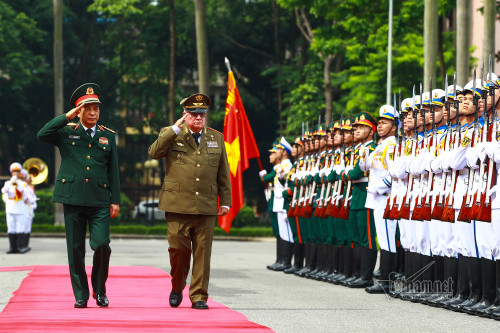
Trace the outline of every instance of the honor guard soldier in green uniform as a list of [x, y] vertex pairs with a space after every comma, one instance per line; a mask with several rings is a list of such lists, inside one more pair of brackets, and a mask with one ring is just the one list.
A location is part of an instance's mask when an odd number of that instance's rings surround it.
[[[98, 124], [100, 109], [100, 87], [93, 83], [86, 83], [75, 90], [70, 99], [70, 104], [75, 107], [67, 113], [56, 117], [45, 125], [38, 133], [39, 140], [58, 146], [62, 160], [57, 177], [52, 200], [63, 204], [65, 223], [68, 258], [71, 281], [76, 302], [74, 306], [78, 308], [86, 308], [89, 295], [89, 290], [85, 265], [85, 238], [88, 224], [90, 233], [90, 246], [95, 251], [93, 260], [92, 279], [93, 296], [98, 306], [107, 307], [109, 303], [106, 294], [105, 284], [108, 276], [109, 260], [111, 252], [109, 233], [110, 218], [115, 218], [119, 214], [120, 194], [120, 183], [116, 143], [114, 131]], [[79, 122], [69, 122], [78, 116]]]
[[166, 212], [167, 232], [171, 268], [172, 288], [169, 298], [169, 305], [175, 308], [181, 304], [188, 274], [190, 269], [191, 253], [193, 258], [193, 266], [189, 295], [192, 309], [208, 309], [207, 303], [212, 243], [215, 224], [218, 217], [226, 215], [232, 203], [229, 168], [223, 134], [205, 126], [206, 114], [211, 103], [208, 96], [198, 93], [185, 98], [180, 103], [183, 107], [183, 116], [173, 125], [162, 129], [157, 139], [149, 148], [150, 157], [156, 159], [165, 158], [166, 173], [159, 199], [159, 209]]

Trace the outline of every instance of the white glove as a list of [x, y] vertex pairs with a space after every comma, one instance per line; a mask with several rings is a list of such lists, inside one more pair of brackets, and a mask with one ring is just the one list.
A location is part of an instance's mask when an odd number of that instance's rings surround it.
[[10, 181], [12, 182], [10, 183], [12, 183], [16, 182], [18, 179], [18, 177], [14, 175], [14, 177], [13, 175]]
[[266, 174], [267, 176], [267, 171], [266, 170], [262, 170], [260, 171], [259, 172], [259, 177], [261, 178], [265, 176]]
[[478, 169], [479, 167], [479, 155], [480, 151], [475, 147], [471, 148], [469, 148], [466, 153], [466, 158], [468, 167], [472, 169]]
[[389, 192], [390, 191], [390, 187], [383, 181], [385, 180], [380, 179], [376, 181], [374, 185], [375, 185], [377, 193], [381, 195], [383, 195]]

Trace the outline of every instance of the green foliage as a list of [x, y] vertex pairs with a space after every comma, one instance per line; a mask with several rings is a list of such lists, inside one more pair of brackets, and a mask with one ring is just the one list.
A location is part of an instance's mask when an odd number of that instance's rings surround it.
[[232, 223], [232, 227], [236, 227], [236, 228], [249, 226], [253, 226], [258, 224], [258, 220], [255, 215], [254, 209], [248, 206], [243, 206], [234, 219]]

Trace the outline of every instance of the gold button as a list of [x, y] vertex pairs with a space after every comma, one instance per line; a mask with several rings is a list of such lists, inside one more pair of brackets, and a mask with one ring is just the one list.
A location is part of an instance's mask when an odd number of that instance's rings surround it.
[[90, 167], [85, 168], [88, 170], [90, 170]]
[[72, 142], [73, 147], [75, 144], [75, 142]]
[[200, 154], [202, 153], [199, 151], [197, 151], [198, 156]]
[[196, 178], [196, 181], [199, 181], [199, 178]]
[[91, 146], [91, 144], [89, 144], [89, 149]]
[[196, 164], [198, 165], [195, 167], [200, 168], [200, 164]]
[[194, 193], [197, 195], [199, 195], [199, 192]]
[[62, 179], [62, 183], [65, 183], [66, 180], [64, 179]]
[[87, 158], [90, 159], [90, 156], [88, 154]]
[[86, 179], [85, 178], [85, 182], [88, 182], [90, 180]]
[[106, 186], [108, 185], [104, 184], [104, 188], [108, 187]]
[[104, 150], [106, 150], [106, 147], [103, 147]]

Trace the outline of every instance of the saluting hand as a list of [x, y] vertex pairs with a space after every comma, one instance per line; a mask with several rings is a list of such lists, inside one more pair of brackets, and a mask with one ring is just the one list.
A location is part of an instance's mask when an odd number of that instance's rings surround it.
[[120, 209], [120, 205], [118, 204], [111, 204], [110, 207], [110, 212], [111, 218], [115, 218], [119, 213]]
[[79, 106], [72, 109], [68, 112], [66, 114], [66, 118], [69, 120], [73, 119], [80, 114], [82, 108], [85, 104], [83, 103], [79, 105]]
[[183, 124], [186, 117], [188, 113], [186, 111], [183, 116], [179, 119], [176, 121], [175, 126], [179, 127], [180, 128], [182, 124]]

